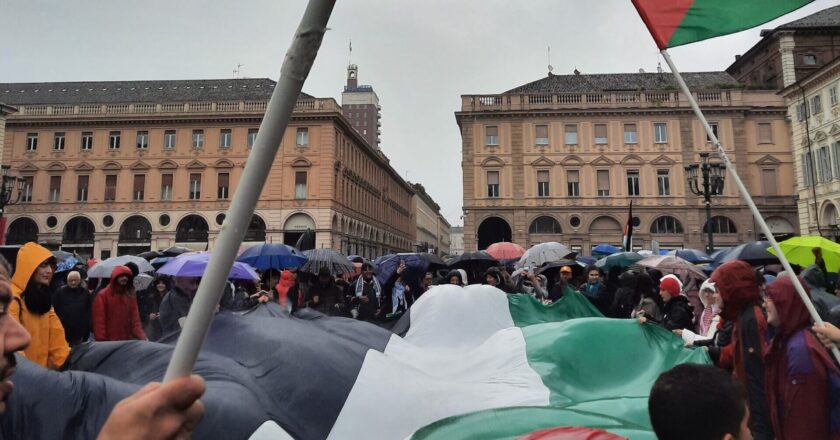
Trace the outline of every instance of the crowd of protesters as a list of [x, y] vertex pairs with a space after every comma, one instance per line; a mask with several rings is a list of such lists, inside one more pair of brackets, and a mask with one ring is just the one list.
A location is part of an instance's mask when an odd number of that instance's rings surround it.
[[[307, 307], [329, 316], [340, 316], [381, 324], [395, 321], [436, 284], [487, 284], [512, 295], [530, 295], [546, 305], [578, 294], [608, 318], [635, 319], [642, 325], [657, 325], [680, 336], [686, 346], [706, 350], [718, 371], [728, 372], [734, 383], [715, 385], [723, 390], [720, 398], [699, 399], [695, 404], [731, 408], [731, 389], [740, 390], [744, 411], [735, 409], [725, 434], [741, 439], [741, 419], [754, 439], [803, 439], [840, 438], [840, 370], [828, 351], [840, 343], [836, 319], [840, 312], [836, 289], [828, 283], [822, 258], [816, 250], [817, 263], [798, 274], [770, 273], [735, 259], [716, 268], [707, 281], [663, 273], [656, 269], [612, 267], [606, 274], [593, 264], [581, 270], [566, 265], [544, 273], [528, 268], [491, 267], [474, 280], [462, 269], [426, 273], [408, 280], [404, 262], [383, 282], [376, 276], [374, 264], [363, 262], [357, 277], [337, 276], [323, 267], [315, 275], [294, 270], [273, 271], [263, 274], [263, 282], [227, 282], [218, 307], [234, 311], [247, 310], [263, 302], [275, 301], [291, 313]], [[88, 341], [155, 340], [180, 329], [201, 280], [189, 277], [156, 277], [148, 287], [138, 292], [133, 282], [139, 271], [133, 264], [115, 267], [109, 280], [84, 280], [82, 274], [72, 270], [58, 289], [53, 282], [55, 259], [51, 252], [33, 242], [20, 247], [10, 285], [11, 295], [5, 314], [22, 325], [32, 341], [20, 349], [28, 359], [45, 367], [59, 369], [65, 364], [72, 346]], [[651, 396], [651, 420], [660, 438], [689, 438], [672, 433], [693, 424], [675, 424], [692, 405], [674, 409], [668, 393], [723, 376], [700, 369], [664, 373]], [[812, 326], [809, 312], [794, 288], [793, 277], [797, 275], [827, 324], [821, 327]], [[726, 438], [715, 434], [701, 438]]]

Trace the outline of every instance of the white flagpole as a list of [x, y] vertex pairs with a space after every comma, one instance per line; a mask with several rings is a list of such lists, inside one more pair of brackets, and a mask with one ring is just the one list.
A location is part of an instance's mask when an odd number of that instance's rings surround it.
[[279, 79], [269, 102], [244, 171], [227, 213], [222, 229], [174, 350], [164, 381], [168, 381], [190, 374], [207, 333], [228, 275], [252, 217], [257, 202], [269, 173], [293, 109], [314, 61], [326, 30], [326, 26], [336, 0], [310, 0], [282, 65]]
[[[673, 62], [666, 48], [662, 49], [661, 53], [678, 83], [679, 87], [686, 96], [695, 114], [701, 122], [708, 136], [712, 141], [716, 151], [739, 190], [742, 197], [747, 204], [761, 230], [771, 245], [785, 270], [790, 274], [795, 288], [810, 314], [812, 319], [816, 325], [822, 326], [823, 322], [813, 305], [795, 273], [780, 248], [771, 231], [760, 213], [747, 189], [737, 173], [735, 168], [729, 159], [685, 82]], [[837, 361], [840, 362], [840, 351], [834, 346], [831, 351]]]

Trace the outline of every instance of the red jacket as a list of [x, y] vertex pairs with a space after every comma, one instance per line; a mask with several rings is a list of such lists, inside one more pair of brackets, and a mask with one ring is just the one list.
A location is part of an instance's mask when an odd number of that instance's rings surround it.
[[[94, 333], [96, 341], [116, 341], [136, 339], [145, 340], [146, 336], [142, 328], [136, 298], [131, 293], [133, 280], [131, 270], [124, 266], [116, 266], [113, 271], [109, 285], [98, 293], [94, 299], [92, 316]], [[120, 275], [129, 275], [129, 282], [127, 288], [123, 289], [115, 282]]]

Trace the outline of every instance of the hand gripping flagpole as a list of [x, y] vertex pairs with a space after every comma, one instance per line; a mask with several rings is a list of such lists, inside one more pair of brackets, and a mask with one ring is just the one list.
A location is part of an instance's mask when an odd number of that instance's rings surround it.
[[221, 296], [228, 275], [252, 217], [256, 204], [264, 186], [296, 102], [315, 59], [324, 36], [329, 18], [336, 0], [310, 0], [299, 25], [281, 68], [280, 77], [270, 99], [242, 177], [229, 208], [218, 239], [175, 348], [164, 378], [164, 382], [189, 375], [192, 370]]
[[[735, 168], [724, 151], [719, 140], [712, 130], [709, 124], [666, 49], [662, 49], [661, 53], [678, 83], [679, 87], [686, 96], [695, 114], [701, 122], [708, 136], [712, 141], [717, 154], [723, 162], [739, 190], [742, 197], [747, 204], [761, 230], [771, 245], [787, 273], [791, 275], [794, 286], [816, 325], [822, 326], [823, 322], [816, 310], [811, 300], [808, 296], [784, 254], [781, 250], [771, 231], [760, 213], [747, 189], [737, 173]], [[836, 360], [840, 363], [840, 350], [835, 346], [831, 350]]]

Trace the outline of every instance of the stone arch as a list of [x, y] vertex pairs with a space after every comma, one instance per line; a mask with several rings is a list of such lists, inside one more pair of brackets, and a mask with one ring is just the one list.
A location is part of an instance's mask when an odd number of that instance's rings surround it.
[[562, 234], [562, 229], [559, 222], [554, 217], [547, 215], [542, 215], [533, 219], [529, 227], [529, 234]]
[[283, 227], [283, 242], [288, 245], [295, 246], [300, 238], [308, 231], [314, 232], [316, 229], [316, 224], [313, 218], [308, 213], [302, 212], [295, 212], [288, 217], [284, 222]]
[[251, 221], [249, 225], [243, 241], [254, 242], [265, 242], [266, 238], [266, 226], [265, 222], [262, 217], [256, 214], [253, 214]]
[[93, 251], [95, 236], [95, 227], [93, 222], [89, 217], [79, 215], [72, 218], [65, 224], [63, 231], [61, 249], [72, 252], [76, 252], [83, 256], [90, 257], [93, 255]]
[[200, 243], [207, 242], [209, 238], [209, 228], [208, 223], [204, 217], [194, 213], [186, 215], [179, 220], [176, 230], [176, 242], [189, 243]]
[[708, 233], [709, 227], [709, 223], [711, 224], [713, 234], [733, 234], [737, 233], [737, 227], [734, 221], [732, 221], [729, 217], [721, 215], [711, 217], [710, 222], [703, 225], [703, 234]]
[[590, 233], [612, 233], [617, 232], [624, 233], [620, 222], [611, 216], [604, 215], [595, 218], [590, 223], [588, 229]]
[[480, 224], [477, 230], [478, 244], [478, 249], [481, 250], [485, 249], [494, 243], [501, 242], [510, 242], [512, 237], [512, 231], [509, 223], [503, 218], [495, 216], [491, 216], [484, 219]]
[[117, 255], [134, 255], [151, 250], [152, 227], [150, 221], [143, 215], [136, 214], [128, 217], [123, 221], [120, 227], [118, 239], [118, 246]]
[[679, 219], [670, 215], [663, 215], [656, 218], [651, 222], [650, 231], [651, 234], [684, 234], [684, 229]]
[[838, 212], [840, 212], [837, 208], [833, 201], [828, 200], [823, 203], [820, 212], [820, 224], [826, 227], [831, 228], [834, 226], [838, 225]]
[[30, 242], [37, 242], [38, 240], [39, 229], [37, 223], [32, 218], [26, 217], [18, 217], [9, 224], [6, 240], [6, 245], [21, 245]]

